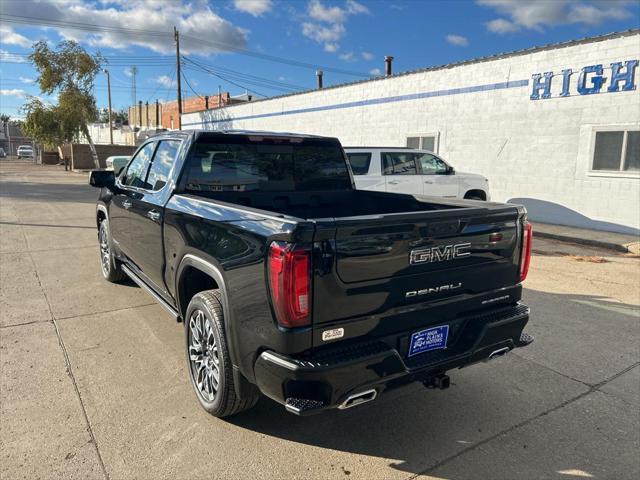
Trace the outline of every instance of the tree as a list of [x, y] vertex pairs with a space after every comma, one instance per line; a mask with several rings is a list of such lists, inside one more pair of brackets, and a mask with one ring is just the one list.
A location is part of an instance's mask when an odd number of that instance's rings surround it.
[[[112, 110], [112, 121], [116, 124], [128, 124], [128, 113], [127, 109], [122, 109], [120, 110]], [[108, 123], [108, 108], [101, 108], [99, 114], [98, 121], [101, 123]]]
[[87, 138], [96, 168], [100, 167], [95, 147], [88, 129], [88, 123], [95, 121], [97, 114], [95, 99], [92, 92], [95, 77], [100, 71], [103, 59], [99, 54], [91, 55], [74, 41], [61, 41], [55, 50], [51, 49], [45, 41], [38, 41], [33, 46], [33, 50], [29, 57], [38, 72], [38, 83], [43, 94], [57, 95], [57, 105], [46, 105], [38, 99], [31, 99], [25, 107], [26, 117], [25, 123], [30, 136], [43, 139], [43, 143], [50, 141], [69, 141], [78, 130]]

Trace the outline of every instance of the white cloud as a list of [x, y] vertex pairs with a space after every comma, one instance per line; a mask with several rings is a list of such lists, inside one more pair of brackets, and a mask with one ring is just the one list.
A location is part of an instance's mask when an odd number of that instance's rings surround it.
[[339, 55], [339, 59], [346, 62], [352, 62], [356, 60], [353, 52], [346, 52]]
[[128, 77], [132, 77], [133, 76], [133, 72], [131, 67], [125, 67], [123, 71], [124, 75]]
[[5, 50], [0, 49], [0, 61], [11, 63], [26, 63], [27, 61], [25, 57], [14, 54], [11, 53]]
[[349, 16], [364, 14], [370, 14], [368, 8], [354, 0], [346, 0], [344, 7], [336, 6], [327, 7], [319, 0], [310, 0], [307, 6], [307, 14], [314, 22], [302, 22], [302, 31], [303, 35], [324, 46], [324, 50], [328, 52], [336, 52], [339, 48], [338, 41], [345, 35], [346, 31], [345, 24]]
[[[70, 22], [93, 25], [99, 25], [104, 28], [131, 29], [139, 32], [107, 31], [103, 30], [90, 32], [77, 30], [65, 27], [55, 27], [56, 31], [65, 39], [70, 39], [94, 46], [121, 49], [127, 49], [133, 46], [143, 47], [159, 53], [172, 53], [174, 49], [173, 26], [177, 27], [181, 35], [181, 51], [186, 54], [197, 53], [208, 55], [245, 47], [247, 32], [224, 19], [213, 11], [206, 0], [177, 1], [171, 0], [111, 0], [107, 2], [91, 2], [80, 0], [42, 0], [38, 2], [3, 2], [3, 14], [25, 16], [39, 18], [60, 22]], [[140, 31], [148, 31], [155, 32], [146, 34]]]
[[361, 52], [361, 55], [363, 59], [367, 61], [371, 61], [374, 57], [374, 56], [372, 53], [368, 52], [364, 51], [366, 52]]
[[233, 5], [236, 10], [244, 12], [249, 14], [255, 17], [258, 17], [271, 10], [273, 6], [271, 0], [233, 0]]
[[27, 92], [25, 90], [21, 89], [0, 89], [0, 95], [3, 96], [12, 96], [18, 98], [23, 99], [27, 96]]
[[367, 7], [359, 3], [354, 0], [346, 0], [346, 8], [348, 13], [353, 15], [360, 14], [370, 14], [370, 12]]
[[321, 24], [305, 22], [302, 26], [304, 35], [319, 43], [334, 43], [342, 37], [345, 32], [345, 27], [341, 24], [334, 24], [329, 26], [321, 25]]
[[518, 26], [511, 22], [502, 18], [498, 18], [488, 22], [486, 24], [487, 29], [492, 32], [500, 34], [516, 32], [519, 28]]
[[311, 0], [308, 5], [308, 13], [311, 18], [318, 21], [330, 23], [343, 23], [346, 19], [347, 11], [337, 6], [331, 7], [326, 7], [318, 0]]
[[470, 43], [469, 42], [467, 38], [463, 36], [454, 34], [448, 34], [446, 37], [446, 41], [450, 44], [456, 46], [466, 46]]
[[493, 8], [501, 17], [486, 23], [486, 27], [489, 31], [500, 34], [511, 33], [523, 29], [542, 31], [544, 27], [569, 24], [596, 25], [611, 19], [617, 20], [629, 17], [631, 13], [626, 7], [632, 4], [633, 0], [559, 0], [534, 2], [529, 0], [477, 0], [477, 4]]
[[323, 48], [324, 48], [325, 51], [331, 53], [335, 52], [339, 49], [339, 45], [335, 43], [325, 43]]
[[35, 79], [21, 76], [19, 76], [19, 80], [23, 83], [27, 84], [31, 84], [35, 82]]
[[378, 76], [382, 74], [381, 70], [378, 68], [373, 68], [369, 73], [374, 76]]
[[0, 35], [1, 43], [7, 45], [14, 45], [19, 46], [25, 48], [29, 48], [33, 45], [33, 41], [22, 35], [16, 32], [14, 32], [12, 28], [7, 26], [0, 26]]
[[164, 87], [170, 88], [171, 87], [175, 87], [176, 85], [176, 80], [172, 80], [169, 76], [165, 75], [161, 75], [153, 79], [154, 82]]

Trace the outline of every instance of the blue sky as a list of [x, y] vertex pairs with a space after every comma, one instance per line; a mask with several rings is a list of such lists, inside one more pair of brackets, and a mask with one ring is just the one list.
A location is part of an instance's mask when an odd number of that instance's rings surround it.
[[[244, 93], [244, 86], [259, 94], [270, 96], [315, 86], [314, 66], [325, 69], [325, 86], [381, 74], [384, 55], [393, 55], [395, 72], [452, 62], [539, 45], [640, 27], [640, 2], [632, 0], [294, 0], [3, 0], [0, 12], [0, 112], [16, 117], [27, 95], [39, 95], [35, 71], [25, 60], [33, 40], [44, 39], [54, 43], [64, 39], [75, 39], [91, 52], [99, 52], [107, 58], [112, 80], [113, 107], [118, 109], [131, 104], [131, 66], [137, 65], [137, 99], [147, 101], [175, 99], [175, 62], [172, 29], [175, 24], [182, 34], [181, 46], [186, 57], [184, 73], [193, 90], [200, 95], [215, 95], [219, 86], [232, 94]], [[106, 106], [106, 78], [100, 74], [95, 89], [98, 107]], [[192, 95], [189, 86], [183, 81], [184, 94]], [[296, 62], [314, 65], [310, 68], [291, 65]], [[264, 56], [277, 57], [285, 63], [267, 60]]]

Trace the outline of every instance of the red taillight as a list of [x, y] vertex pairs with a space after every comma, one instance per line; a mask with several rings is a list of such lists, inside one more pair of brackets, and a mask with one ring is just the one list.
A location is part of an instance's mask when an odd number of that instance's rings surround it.
[[272, 301], [278, 322], [283, 327], [297, 327], [310, 325], [310, 250], [296, 249], [294, 245], [280, 242], [274, 242], [270, 245], [268, 261], [268, 278]]
[[522, 245], [520, 261], [520, 282], [524, 281], [527, 276], [529, 268], [531, 255], [532, 231], [532, 226], [529, 222], [525, 221], [523, 224], [523, 230]]

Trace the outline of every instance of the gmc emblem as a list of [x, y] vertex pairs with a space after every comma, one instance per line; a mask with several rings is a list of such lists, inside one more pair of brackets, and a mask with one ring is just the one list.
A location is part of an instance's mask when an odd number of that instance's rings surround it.
[[410, 253], [409, 263], [412, 265], [424, 263], [431, 263], [452, 260], [469, 256], [471, 253], [467, 250], [471, 248], [471, 243], [461, 243], [463, 244], [449, 245], [442, 245], [428, 248], [424, 248], [413, 250]]

